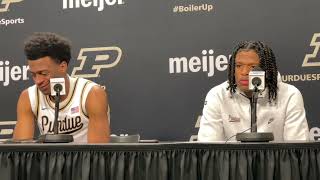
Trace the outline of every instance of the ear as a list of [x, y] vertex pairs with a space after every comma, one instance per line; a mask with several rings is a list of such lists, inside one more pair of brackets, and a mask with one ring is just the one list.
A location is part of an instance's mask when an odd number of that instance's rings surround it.
[[67, 65], [66, 61], [62, 61], [59, 66], [60, 66], [59, 70], [60, 68], [60, 72], [66, 73], [67, 71], [68, 63]]

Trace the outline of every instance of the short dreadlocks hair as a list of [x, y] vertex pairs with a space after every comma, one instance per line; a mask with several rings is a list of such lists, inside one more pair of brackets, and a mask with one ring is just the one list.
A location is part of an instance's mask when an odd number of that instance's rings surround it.
[[33, 33], [30, 37], [28, 37], [24, 44], [24, 51], [26, 56], [28, 60], [35, 60], [48, 56], [52, 58], [57, 64], [59, 64], [64, 61], [68, 64], [71, 58], [71, 43], [65, 38], [57, 34], [49, 32], [35, 32], [37, 33]]
[[243, 51], [248, 51], [253, 50], [258, 54], [260, 61], [260, 66], [266, 73], [266, 87], [268, 88], [269, 102], [273, 101], [271, 100], [276, 100], [277, 96], [277, 92], [278, 88], [277, 83], [277, 77], [278, 73], [277, 69], [276, 60], [275, 56], [273, 52], [267, 45], [262, 42], [258, 41], [245, 41], [240, 43], [235, 47], [235, 48], [230, 58], [228, 66], [228, 79], [229, 85], [228, 89], [232, 95], [233, 94], [234, 94], [236, 90], [237, 84], [236, 86], [235, 75], [235, 59], [238, 52]]

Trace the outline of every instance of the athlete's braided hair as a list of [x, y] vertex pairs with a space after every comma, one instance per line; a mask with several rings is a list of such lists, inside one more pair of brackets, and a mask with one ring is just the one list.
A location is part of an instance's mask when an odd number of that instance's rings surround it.
[[245, 41], [240, 43], [235, 47], [234, 51], [231, 56], [229, 61], [228, 74], [228, 79], [229, 85], [228, 89], [232, 95], [233, 94], [234, 94], [236, 90], [237, 84], [236, 86], [235, 75], [235, 60], [237, 53], [241, 51], [245, 51], [254, 50], [258, 55], [260, 59], [260, 66], [266, 73], [266, 88], [268, 88], [269, 101], [276, 100], [277, 96], [277, 78], [278, 72], [277, 70], [276, 59], [273, 52], [267, 45], [262, 42], [258, 41]]

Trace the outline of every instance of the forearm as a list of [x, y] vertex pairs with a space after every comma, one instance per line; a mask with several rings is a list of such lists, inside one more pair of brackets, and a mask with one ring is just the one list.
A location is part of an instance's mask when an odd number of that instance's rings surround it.
[[88, 134], [88, 143], [109, 143], [110, 133], [109, 123], [106, 117], [102, 118], [95, 118], [91, 117], [89, 121]]
[[88, 135], [88, 143], [108, 143], [110, 138], [110, 134], [108, 130], [106, 129], [102, 129], [100, 130], [89, 130]]
[[16, 140], [24, 140], [33, 139], [34, 135], [34, 127], [31, 125], [25, 126], [22, 124], [19, 123], [19, 121], [16, 125], [15, 130], [14, 128], [13, 139]]

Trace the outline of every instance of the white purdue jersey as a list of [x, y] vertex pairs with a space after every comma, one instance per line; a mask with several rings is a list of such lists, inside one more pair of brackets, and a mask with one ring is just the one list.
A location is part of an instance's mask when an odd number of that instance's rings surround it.
[[[70, 83], [69, 92], [67, 98], [59, 104], [58, 131], [62, 134], [72, 134], [75, 142], [87, 143], [87, 136], [89, 119], [85, 108], [85, 104], [87, 96], [92, 87], [98, 84], [91, 81], [81, 78], [75, 78], [69, 77]], [[45, 95], [34, 85], [28, 88], [28, 92], [32, 110], [34, 114], [41, 134], [53, 134], [53, 125], [55, 114], [55, 103], [48, 98], [50, 97]]]

